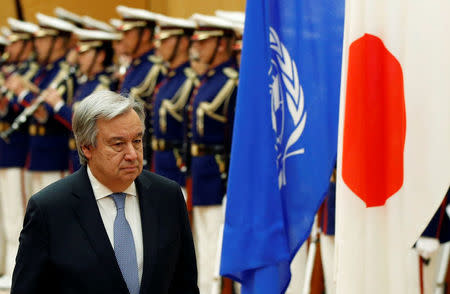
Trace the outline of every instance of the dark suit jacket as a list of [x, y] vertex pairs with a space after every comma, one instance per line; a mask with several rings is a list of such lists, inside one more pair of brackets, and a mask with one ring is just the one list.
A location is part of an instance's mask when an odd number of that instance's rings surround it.
[[[11, 294], [39, 293], [116, 294], [129, 292], [123, 279], [112, 247], [103, 224], [87, 173], [87, 169], [83, 166], [79, 171], [49, 186], [33, 196], [29, 201], [22, 231], [20, 235], [20, 243], [14, 271]], [[143, 235], [144, 265], [140, 293], [198, 293], [196, 261], [193, 242], [186, 208], [180, 188], [176, 183], [155, 174], [145, 171], [135, 180], [139, 201]]]

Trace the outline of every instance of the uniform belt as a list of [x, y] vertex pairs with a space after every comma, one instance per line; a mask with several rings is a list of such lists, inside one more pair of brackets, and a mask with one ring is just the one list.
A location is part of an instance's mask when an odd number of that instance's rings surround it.
[[224, 154], [225, 152], [225, 147], [222, 145], [213, 145], [197, 144], [193, 143], [191, 146], [191, 155], [194, 156], [214, 155], [217, 154]]
[[181, 149], [182, 147], [182, 142], [178, 141], [174, 141], [170, 140], [160, 139], [153, 137], [152, 140], [152, 150], [155, 151], [170, 151], [176, 149]]

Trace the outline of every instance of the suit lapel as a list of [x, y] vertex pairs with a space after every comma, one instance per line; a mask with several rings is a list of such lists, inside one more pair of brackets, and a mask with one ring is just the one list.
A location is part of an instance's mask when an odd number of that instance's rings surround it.
[[141, 174], [135, 181], [138, 194], [142, 227], [144, 258], [144, 266], [140, 292], [144, 293], [145, 289], [150, 289], [150, 282], [155, 266], [152, 265], [156, 257], [158, 246], [159, 225], [158, 224], [158, 212], [156, 208], [156, 203], [158, 195], [155, 195], [155, 190], [151, 188], [151, 183]]
[[104, 226], [87, 173], [86, 167], [82, 167], [76, 174], [77, 180], [73, 188], [73, 195], [79, 201], [75, 201], [74, 208], [75, 212], [78, 217], [79, 222], [86, 234], [91, 245], [104, 267], [105, 272], [111, 275], [112, 279], [111, 278], [112, 283], [116, 283], [118, 288], [122, 290], [125, 293], [129, 293], [125, 282], [121, 274], [120, 269], [117, 263], [115, 255]]

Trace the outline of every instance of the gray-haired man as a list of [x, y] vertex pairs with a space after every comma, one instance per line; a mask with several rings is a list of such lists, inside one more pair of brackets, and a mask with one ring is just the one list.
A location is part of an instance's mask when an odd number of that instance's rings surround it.
[[83, 167], [72, 175], [49, 186], [32, 197], [29, 202], [20, 241], [20, 245], [13, 277], [12, 293], [198, 293], [195, 254], [187, 213], [180, 187], [175, 183], [159, 176], [142, 170], [143, 155], [142, 144], [144, 114], [143, 107], [132, 99], [109, 91], [98, 91], [86, 98], [79, 105], [74, 114], [73, 129]]

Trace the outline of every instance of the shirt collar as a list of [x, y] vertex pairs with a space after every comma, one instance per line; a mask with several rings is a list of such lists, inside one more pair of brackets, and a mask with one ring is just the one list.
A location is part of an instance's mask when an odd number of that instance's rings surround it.
[[[87, 171], [88, 175], [96, 200], [99, 200], [106, 197], [114, 193], [111, 190], [98, 181], [92, 173], [88, 165], [87, 167]], [[128, 195], [137, 196], [136, 187], [134, 182], [124, 191], [122, 191]]]

